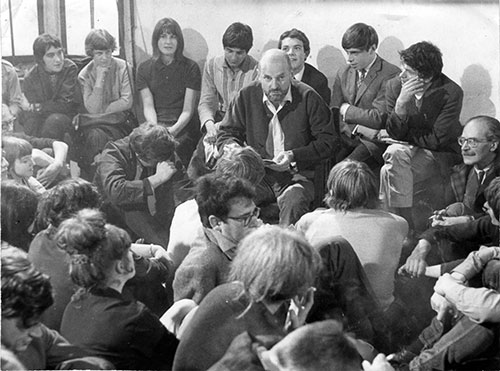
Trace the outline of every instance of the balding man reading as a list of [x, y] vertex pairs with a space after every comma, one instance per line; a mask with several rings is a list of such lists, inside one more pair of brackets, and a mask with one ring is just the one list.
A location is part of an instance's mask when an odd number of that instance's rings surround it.
[[276, 49], [272, 49], [265, 52], [259, 63], [259, 79], [240, 90], [221, 124], [217, 142], [219, 148], [234, 141], [240, 145], [246, 143], [255, 149], [262, 157], [266, 164], [266, 174], [257, 191], [260, 203], [277, 200], [280, 211], [280, 224], [287, 225], [295, 223], [302, 215], [308, 211], [314, 198], [314, 186], [312, 180], [314, 173], [314, 166], [322, 160], [331, 156], [338, 140], [334, 134], [330, 111], [320, 96], [309, 86], [293, 79], [291, 64], [286, 52]]

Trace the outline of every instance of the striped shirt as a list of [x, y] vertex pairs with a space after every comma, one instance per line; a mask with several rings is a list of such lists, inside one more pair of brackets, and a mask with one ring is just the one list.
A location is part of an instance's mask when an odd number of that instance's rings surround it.
[[223, 55], [212, 58], [205, 64], [202, 81], [200, 101], [198, 107], [200, 122], [202, 126], [209, 120], [216, 121], [215, 118], [217, 112], [223, 116], [228, 107], [230, 102], [241, 88], [256, 79], [258, 74], [257, 69], [258, 62], [252, 57], [247, 55], [240, 68], [236, 71], [228, 66]]

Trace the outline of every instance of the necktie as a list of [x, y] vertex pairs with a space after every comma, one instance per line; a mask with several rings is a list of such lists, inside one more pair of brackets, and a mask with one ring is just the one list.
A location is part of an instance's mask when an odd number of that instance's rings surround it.
[[357, 85], [357, 86], [358, 91], [360, 87], [366, 76], [366, 71], [367, 70], [363, 69], [359, 71]]
[[483, 170], [478, 170], [477, 173], [479, 187], [481, 185], [484, 179], [485, 175], [485, 171]]

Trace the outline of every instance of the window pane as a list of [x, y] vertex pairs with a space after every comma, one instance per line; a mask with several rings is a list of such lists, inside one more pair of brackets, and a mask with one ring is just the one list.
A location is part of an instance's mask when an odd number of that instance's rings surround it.
[[116, 0], [95, 0], [95, 28], [99, 28], [106, 29], [116, 40], [117, 49], [114, 53], [115, 55], [119, 55], [119, 41], [118, 10]]
[[85, 55], [84, 40], [91, 27], [90, 8], [90, 4], [89, 0], [65, 0], [66, 24], [67, 50], [67, 54], [78, 55]]
[[[67, 39], [67, 54], [85, 55], [84, 41], [91, 28], [90, 0], [65, 0]], [[115, 37], [118, 45], [118, 13], [116, 0], [94, 0], [94, 14], [95, 28], [104, 28]]]
[[[36, 0], [11, 0], [12, 10], [14, 41], [15, 55], [32, 55], [32, 45], [34, 40], [38, 35], [38, 28], [37, 5]], [[10, 27], [9, 20], [9, 16], [8, 1], [1, 0], [1, 22], [2, 44], [2, 55], [7, 56], [12, 56]]]

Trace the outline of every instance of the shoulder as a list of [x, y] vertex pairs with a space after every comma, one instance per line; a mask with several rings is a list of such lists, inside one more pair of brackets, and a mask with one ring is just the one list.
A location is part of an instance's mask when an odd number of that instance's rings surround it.
[[461, 87], [455, 82], [445, 75], [441, 73], [441, 81], [443, 88], [447, 90], [450, 94], [455, 95], [463, 95], [463, 91]]
[[316, 68], [313, 66], [307, 63], [304, 64], [305, 68], [304, 74], [305, 72], [309, 73], [315, 77], [324, 78], [326, 79], [326, 76]]
[[196, 70], [199, 71], [199, 67], [197, 63], [193, 60], [189, 58], [185, 57], [183, 57], [179, 62], [179, 63], [185, 70], [190, 71]]
[[38, 76], [40, 72], [39, 71], [38, 64], [36, 64], [30, 68], [26, 74], [24, 78], [24, 81], [31, 80], [37, 76]]
[[296, 229], [305, 233], [312, 224], [319, 218], [326, 213], [327, 213], [328, 209], [324, 208], [319, 208], [303, 215], [296, 224]]
[[75, 63], [71, 60], [66, 58], [64, 61], [63, 69], [67, 69], [68, 71], [72, 71], [76, 72], [78, 68], [77, 67]]
[[138, 73], [146, 73], [152, 70], [153, 67], [156, 61], [154, 58], [151, 58], [147, 60], [142, 62], [138, 65]]
[[400, 74], [399, 73], [401, 72], [399, 68], [395, 65], [387, 61], [379, 56], [377, 56], [377, 62], [375, 62], [380, 64], [381, 71], [385, 74], [390, 75]]

